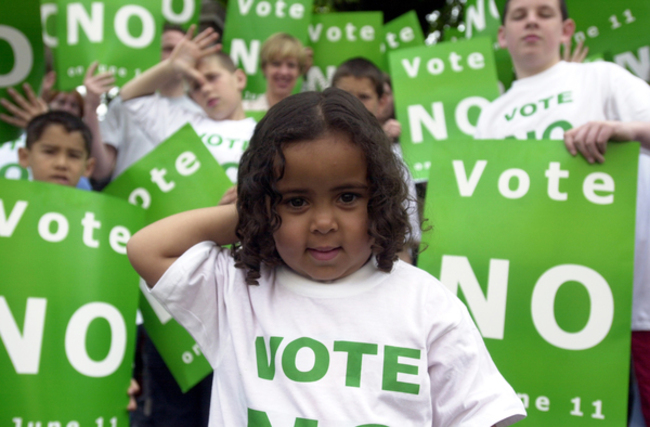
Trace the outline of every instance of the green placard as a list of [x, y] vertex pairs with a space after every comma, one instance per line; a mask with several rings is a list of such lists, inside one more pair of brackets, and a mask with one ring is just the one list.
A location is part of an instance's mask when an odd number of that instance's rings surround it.
[[497, 80], [490, 41], [486, 37], [477, 39], [440, 43], [434, 46], [402, 49], [389, 53], [391, 73], [395, 97], [395, 108], [398, 121], [402, 124], [402, 134], [400, 140], [405, 160], [415, 180], [424, 181], [429, 177], [430, 152], [433, 141], [451, 138], [472, 138], [481, 110], [499, 95]]
[[419, 257], [418, 265], [437, 277], [466, 303], [498, 368], [524, 401], [529, 415], [520, 426], [626, 426], [630, 344], [630, 327], [634, 256], [636, 188], [639, 147], [638, 143], [610, 144], [604, 165], [589, 165], [583, 157], [571, 157], [561, 141], [477, 141], [455, 140], [435, 143], [431, 154], [432, 164], [425, 216], [430, 219], [431, 231], [424, 233], [423, 240], [428, 247]]
[[387, 52], [410, 47], [424, 46], [424, 38], [421, 26], [416, 12], [412, 10], [396, 18], [384, 25], [384, 40], [381, 46], [381, 50], [384, 55], [384, 60], [381, 67], [386, 71], [388, 70], [388, 59]]
[[[261, 70], [260, 55], [261, 46], [268, 37], [278, 32], [288, 33], [300, 40], [303, 44], [307, 43], [308, 26], [312, 18], [313, 0], [291, 0], [286, 2], [281, 0], [273, 3], [266, 0], [233, 0], [228, 6], [223, 40], [224, 50], [229, 53], [236, 65], [244, 70], [248, 77], [247, 85], [243, 93], [243, 99], [254, 99], [266, 92], [266, 81]], [[300, 83], [302, 79], [298, 79], [296, 92], [300, 90]]]
[[[103, 191], [143, 207], [146, 212], [146, 222], [151, 223], [168, 216], [187, 210], [217, 205], [225, 191], [233, 185], [189, 123], [155, 149], [125, 171], [106, 187]], [[180, 387], [185, 392], [210, 373], [212, 369], [193, 339], [156, 300], [147, 293], [140, 299], [140, 307], [144, 320], [145, 328]]]
[[50, 40], [49, 44], [56, 44], [55, 61], [57, 73], [57, 87], [61, 90], [71, 90], [82, 84], [88, 66], [95, 60], [99, 61], [98, 71], [113, 71], [117, 86], [121, 86], [142, 72], [160, 61], [161, 30], [164, 21], [186, 27], [191, 23], [197, 21], [200, 10], [200, 0], [140, 0], [136, 3], [130, 0], [56, 0], [56, 10], [49, 9], [54, 18], [48, 17], [46, 25], [49, 31], [49, 19], [55, 19], [56, 38]]
[[0, 282], [0, 378], [0, 424], [4, 426], [128, 426], [127, 391], [130, 382], [134, 353], [138, 278], [126, 256], [126, 243], [132, 233], [141, 228], [144, 218], [142, 210], [113, 197], [46, 183], [0, 179], [0, 269], [3, 273]]
[[383, 12], [346, 12], [314, 15], [308, 30], [309, 34], [309, 42], [314, 51], [314, 61], [304, 84], [308, 90], [323, 90], [329, 86], [337, 67], [343, 62], [354, 57], [362, 56], [381, 67], [383, 59], [380, 46], [383, 38]]
[[572, 0], [568, 5], [569, 15], [576, 21], [576, 31], [574, 35], [574, 43], [583, 39], [591, 55], [599, 55], [624, 67], [634, 74], [650, 83], [650, 40], [647, 35], [647, 29], [650, 24], [650, 3], [645, 0], [608, 1], [604, 0], [591, 1], [583, 0]]
[[[13, 87], [23, 94], [22, 84], [26, 82], [30, 84], [36, 93], [39, 91], [44, 73], [44, 58], [43, 43], [41, 33], [40, 4], [38, 0], [27, 0], [19, 2], [5, 1], [0, 3], [0, 98], [11, 99], [6, 92], [7, 88]], [[21, 130], [0, 120], [0, 143], [18, 138]], [[7, 114], [6, 108], [0, 106], [0, 112]]]
[[507, 49], [500, 48], [497, 40], [498, 30], [501, 25], [501, 15], [506, 0], [468, 0], [465, 9], [465, 37], [469, 39], [477, 37], [489, 37], [493, 43], [494, 53], [498, 76], [501, 86], [502, 91], [506, 90], [510, 87], [515, 76], [511, 58]]

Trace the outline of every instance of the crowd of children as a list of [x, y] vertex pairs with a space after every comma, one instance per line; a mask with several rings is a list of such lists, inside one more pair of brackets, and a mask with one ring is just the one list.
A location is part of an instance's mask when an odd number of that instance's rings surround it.
[[[161, 62], [124, 85], [101, 123], [95, 113], [101, 94], [112, 88], [113, 78], [91, 66], [86, 76], [87, 99], [70, 112], [56, 111], [26, 87], [27, 99], [11, 91], [12, 101], [0, 100], [12, 115], [0, 115], [1, 120], [26, 128], [24, 144], [17, 152], [19, 164], [36, 180], [75, 187], [84, 176], [103, 183], [117, 176], [188, 122], [204, 140], [216, 134], [234, 144], [208, 145], [209, 150], [235, 185], [218, 207], [185, 212], [162, 220], [140, 230], [128, 243], [128, 258], [159, 301], [191, 333], [215, 372], [186, 396], [179, 391], [150, 341], [146, 341], [145, 392], [147, 413], [132, 425], [189, 426], [298, 425], [299, 420], [327, 425], [507, 426], [527, 416], [522, 403], [495, 367], [465, 306], [436, 279], [412, 265], [421, 236], [415, 185], [400, 156], [400, 124], [393, 118], [391, 81], [370, 61], [354, 57], [339, 66], [329, 90], [289, 95], [308, 64], [303, 46], [289, 35], [274, 36], [262, 47], [262, 66], [269, 87], [260, 105], [269, 111], [259, 123], [246, 116], [242, 95], [247, 77], [219, 47], [215, 31], [187, 32], [169, 25], [163, 30]], [[569, 63], [561, 59], [560, 46], [569, 42], [575, 29], [564, 0], [506, 0], [498, 41], [511, 54], [517, 80], [507, 92], [482, 111], [475, 138], [500, 139], [509, 137], [563, 140], [570, 154], [581, 154], [590, 162], [604, 162], [609, 141], [640, 141], [632, 336], [632, 358], [646, 420], [650, 416], [650, 86], [613, 63]], [[533, 116], [505, 117], [515, 106], [563, 94], [569, 93], [571, 102], [560, 103]], [[282, 354], [282, 365], [275, 367], [275, 354]], [[311, 348], [312, 360], [299, 351]]]

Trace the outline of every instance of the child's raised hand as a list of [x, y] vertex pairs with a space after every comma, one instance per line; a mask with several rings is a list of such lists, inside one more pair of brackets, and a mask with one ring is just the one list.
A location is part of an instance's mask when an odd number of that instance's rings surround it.
[[213, 44], [218, 38], [218, 34], [212, 28], [208, 28], [192, 39], [196, 26], [192, 25], [183, 39], [174, 49], [170, 55], [169, 60], [175, 70], [181, 73], [200, 84], [204, 84], [204, 79], [202, 75], [196, 68], [198, 61], [206, 56], [220, 51], [222, 47], [221, 44]]
[[0, 99], [0, 104], [8, 110], [13, 115], [9, 115], [0, 113], [0, 120], [20, 128], [26, 128], [27, 124], [35, 117], [49, 111], [48, 105], [41, 97], [37, 97], [31, 87], [28, 83], [24, 83], [23, 88], [27, 96], [27, 99], [12, 88], [7, 89], [7, 93], [13, 98], [14, 104], [6, 99]]
[[101, 95], [114, 87], [115, 79], [111, 72], [104, 72], [94, 75], [98, 67], [98, 61], [94, 61], [87, 69], [83, 83], [86, 88], [87, 92], [85, 100], [89, 107], [96, 108], [100, 103]]
[[237, 199], [237, 186], [235, 185], [227, 190], [222, 197], [218, 204], [219, 206], [224, 205], [232, 204], [236, 203]]
[[571, 62], [582, 63], [586, 57], [589, 51], [589, 48], [584, 46], [584, 41], [578, 42], [573, 52], [571, 52], [571, 39], [563, 44], [563, 54], [562, 59], [567, 62]]

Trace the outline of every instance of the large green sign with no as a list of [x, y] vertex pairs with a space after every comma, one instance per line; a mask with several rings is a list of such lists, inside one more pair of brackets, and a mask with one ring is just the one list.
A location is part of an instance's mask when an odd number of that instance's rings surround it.
[[[139, 161], [125, 171], [105, 188], [104, 192], [124, 199], [145, 209], [147, 224], [177, 213], [187, 210], [217, 205], [225, 191], [233, 184], [190, 125], [186, 125], [176, 133]], [[183, 391], [187, 391], [213, 370], [200, 351], [195, 341], [147, 291], [142, 282], [143, 296], [140, 301], [140, 308], [143, 315], [145, 327], [160, 354]]]
[[450, 141], [435, 142], [431, 155], [432, 163], [426, 210], [432, 230], [424, 234], [423, 241], [430, 246], [420, 256], [418, 265], [437, 277], [466, 303], [498, 368], [520, 396], [527, 408], [528, 417], [521, 426], [625, 426], [627, 415], [631, 306], [634, 260], [634, 244], [638, 143], [610, 144], [604, 165], [590, 165], [581, 157], [571, 157], [561, 141]]
[[112, 197], [46, 183], [0, 179], [0, 339], [0, 378], [0, 426], [128, 426], [127, 395], [133, 364], [138, 277], [126, 257], [126, 242], [143, 223], [143, 210]]
[[50, 20], [54, 20], [55, 34], [44, 34], [46, 42], [55, 49], [55, 62], [58, 76], [57, 87], [61, 90], [70, 90], [82, 84], [88, 66], [95, 60], [99, 61], [99, 72], [112, 71], [116, 79], [116, 85], [120, 86], [160, 61], [160, 38], [164, 21], [185, 27], [193, 22], [197, 22], [200, 9], [200, 0], [117, 0], [105, 1], [87, 0], [58, 0], [54, 3], [48, 1], [43, 6], [45, 11], [43, 19], [47, 31], [51, 28]]

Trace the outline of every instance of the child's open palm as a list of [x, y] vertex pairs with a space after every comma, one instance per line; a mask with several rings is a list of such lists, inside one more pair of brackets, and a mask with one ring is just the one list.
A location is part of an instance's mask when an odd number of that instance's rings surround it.
[[222, 47], [221, 44], [212, 44], [218, 39], [218, 35], [212, 28], [208, 28], [192, 39], [196, 26], [192, 25], [182, 41], [175, 47], [170, 56], [169, 59], [175, 70], [181, 73], [188, 78], [202, 84], [204, 80], [203, 76], [196, 68], [198, 61], [206, 56], [220, 51]]

